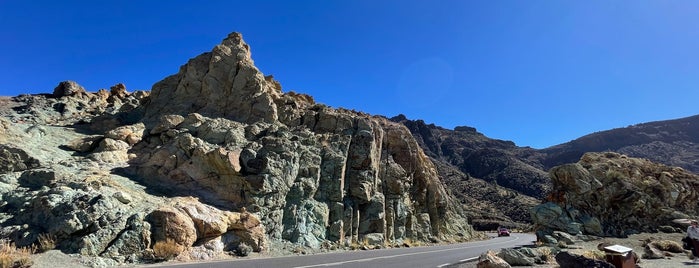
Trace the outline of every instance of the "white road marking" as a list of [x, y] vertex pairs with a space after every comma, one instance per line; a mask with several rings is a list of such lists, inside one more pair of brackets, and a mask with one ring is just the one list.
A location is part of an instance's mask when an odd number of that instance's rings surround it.
[[458, 262], [468, 262], [479, 258], [477, 257], [471, 257], [473, 258], [463, 259]]
[[[409, 253], [394, 255], [378, 257], [359, 259], [338, 262], [326, 263], [304, 266], [298, 266], [293, 268], [302, 268], [321, 267], [339, 265], [356, 262], [364, 262], [376, 260], [381, 259], [387, 259], [406, 256], [411, 255], [416, 255], [432, 253], [447, 251], [458, 250], [469, 248], [475, 248], [481, 246], [466, 246], [468, 247], [463, 247], [444, 249], [428, 251], [412, 253]], [[508, 243], [519, 239], [519, 237], [515, 237], [515, 239], [497, 243], [489, 244], [491, 245]]]
[[450, 265], [450, 263], [447, 263], [439, 265], [436, 267], [439, 268]]

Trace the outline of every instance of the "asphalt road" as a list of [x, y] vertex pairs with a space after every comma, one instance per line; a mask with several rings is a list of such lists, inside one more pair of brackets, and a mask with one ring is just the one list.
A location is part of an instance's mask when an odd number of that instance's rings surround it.
[[211, 268], [237, 267], [246, 268], [303, 268], [326, 267], [358, 267], [365, 268], [370, 267], [391, 268], [420, 267], [443, 267], [448, 265], [477, 259], [480, 254], [490, 249], [494, 250], [525, 245], [532, 245], [536, 237], [532, 234], [513, 233], [510, 237], [495, 237], [489, 240], [471, 242], [439, 246], [431, 246], [408, 248], [400, 248], [360, 251], [343, 251], [321, 254], [267, 258], [259, 258], [239, 259], [211, 262], [148, 265], [143, 267]]

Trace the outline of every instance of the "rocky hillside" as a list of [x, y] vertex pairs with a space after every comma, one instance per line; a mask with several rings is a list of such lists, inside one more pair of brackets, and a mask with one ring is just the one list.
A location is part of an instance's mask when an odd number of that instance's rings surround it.
[[496, 229], [498, 225], [509, 225], [515, 227], [530, 222], [529, 209], [538, 204], [550, 191], [550, 181], [546, 172], [538, 160], [540, 156], [536, 149], [519, 147], [512, 142], [488, 138], [474, 128], [463, 126], [450, 130], [419, 120], [408, 120], [403, 114], [390, 119], [406, 126], [429, 157], [436, 164], [445, 184], [462, 202], [475, 228], [486, 230]]
[[375, 245], [402, 244], [404, 240], [433, 242], [470, 240], [476, 236], [459, 204], [441, 183], [438, 169], [404, 125], [383, 118], [315, 103], [310, 96], [282, 91], [280, 84], [270, 76], [264, 76], [253, 64], [249, 47], [238, 33], [232, 33], [210, 52], [197, 56], [181, 67], [179, 72], [155, 84], [150, 92], [140, 91], [128, 93], [124, 84], [91, 94], [74, 82], [63, 82], [50, 94], [21, 96], [0, 99], [0, 152], [1, 236], [12, 240], [21, 246], [36, 243], [42, 237], [52, 237], [61, 251], [95, 257], [102, 262], [136, 262], [183, 256], [192, 259], [208, 259], [228, 251], [238, 252], [278, 250], [285, 243], [311, 248], [334, 247], [357, 243]]
[[562, 164], [575, 162], [586, 152], [597, 152], [612, 151], [628, 155], [632, 157], [644, 158], [671, 166], [676, 166], [684, 168], [695, 173], [699, 173], [699, 115], [673, 120], [660, 121], [640, 124], [627, 127], [598, 132], [581, 137], [570, 142], [544, 149], [540, 151], [544, 156], [540, 161], [547, 169]]
[[699, 214], [699, 176], [681, 168], [655, 163], [645, 159], [629, 157], [618, 153], [608, 152], [604, 153], [586, 153], [577, 163], [561, 165], [551, 169], [550, 173], [553, 183], [553, 197], [551, 201], [538, 206], [532, 211], [533, 222], [539, 227], [539, 237], [543, 239], [556, 230], [574, 234], [582, 233], [600, 236], [618, 236], [623, 237], [641, 232], [656, 232], [661, 229], [672, 229], [673, 220], [696, 218]]
[[585, 152], [616, 152], [639, 158], [644, 158], [671, 166], [679, 166], [695, 173], [699, 172], [699, 115], [675, 120], [654, 122], [590, 134], [570, 142], [540, 150], [527, 147], [518, 147], [512, 142], [488, 138], [471, 127], [463, 126], [450, 130], [419, 120], [410, 120], [400, 115], [390, 119], [405, 125], [411, 132], [425, 152], [436, 164], [445, 184], [459, 197], [476, 228], [489, 229], [498, 224], [515, 225], [519, 223], [530, 223], [529, 212], [533, 205], [550, 197], [551, 183], [548, 170], [558, 165], [577, 162]]

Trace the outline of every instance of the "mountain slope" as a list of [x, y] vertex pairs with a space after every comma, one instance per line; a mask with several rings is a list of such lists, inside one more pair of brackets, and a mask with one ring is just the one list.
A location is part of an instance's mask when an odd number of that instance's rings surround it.
[[512, 142], [488, 138], [474, 128], [463, 126], [450, 130], [419, 120], [410, 120], [400, 114], [390, 120], [402, 123], [409, 129], [427, 155], [436, 163], [443, 181], [462, 202], [476, 228], [489, 229], [496, 223], [514, 224], [530, 222], [529, 210], [538, 202], [547, 200], [552, 186], [549, 178], [548, 170], [559, 165], [577, 162], [587, 152], [613, 151], [634, 157], [647, 159], [670, 166], [679, 166], [695, 173], [699, 171], [699, 116], [647, 123], [590, 134], [570, 142], [539, 150], [527, 147], [518, 147]]
[[569, 142], [544, 149], [539, 151], [545, 155], [540, 161], [547, 168], [567, 163], [577, 162], [585, 152], [595, 152], [612, 151], [629, 155], [633, 157], [644, 158], [667, 165], [681, 167], [699, 174], [699, 115], [679, 119], [659, 121], [640, 124], [627, 127], [598, 132], [584, 136]]

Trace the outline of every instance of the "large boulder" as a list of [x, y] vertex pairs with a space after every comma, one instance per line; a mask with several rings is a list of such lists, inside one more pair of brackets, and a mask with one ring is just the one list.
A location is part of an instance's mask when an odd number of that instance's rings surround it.
[[616, 153], [609, 152], [605, 153], [586, 153], [578, 163], [562, 165], [552, 168], [550, 172], [554, 188], [550, 201], [532, 209], [532, 218], [535, 223], [550, 231], [561, 230], [572, 234], [581, 233], [609, 236], [626, 236], [630, 234], [642, 232], [654, 232], [663, 226], [670, 224], [675, 218], [696, 218], [699, 213], [699, 176], [680, 168], [654, 163], [646, 159], [632, 158]]
[[479, 256], [477, 265], [475, 266], [478, 268], [510, 268], [511, 266], [510, 264], [498, 256], [494, 251], [488, 250], [488, 251], [484, 253]]
[[22, 149], [4, 144], [0, 144], [0, 174], [2, 173], [20, 171], [40, 167], [40, 162], [36, 159], [28, 155], [28, 153]]
[[563, 251], [555, 255], [555, 259], [558, 264], [560, 268], [573, 268], [584, 267], [607, 268], [615, 268], [614, 265], [605, 261], [597, 260], [578, 255], [573, 254]]
[[54, 89], [53, 93], [53, 97], [75, 96], [76, 95], [85, 94], [87, 93], [85, 89], [77, 83], [73, 81], [62, 81], [64, 82], [60, 82], [58, 86]]

